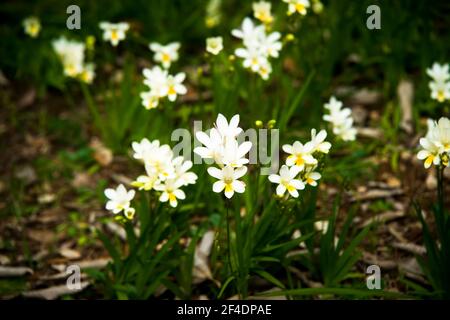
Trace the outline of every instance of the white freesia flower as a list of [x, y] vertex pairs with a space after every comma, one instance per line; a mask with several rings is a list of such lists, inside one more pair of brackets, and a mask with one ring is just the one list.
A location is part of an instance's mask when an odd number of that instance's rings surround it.
[[151, 142], [146, 138], [144, 138], [139, 142], [132, 142], [132, 148], [134, 152], [133, 157], [136, 159], [141, 160], [145, 163], [147, 158], [150, 158], [152, 153], [153, 153], [159, 148], [160, 144], [159, 140], [155, 140]]
[[431, 92], [431, 98], [436, 100], [439, 102], [443, 102], [450, 99], [450, 82], [444, 82], [430, 81], [429, 85]]
[[297, 140], [293, 145], [285, 144], [282, 148], [285, 152], [289, 154], [286, 160], [286, 164], [289, 166], [295, 166], [299, 167], [300, 171], [304, 170], [306, 165], [313, 165], [317, 164], [317, 160], [311, 155], [314, 149], [314, 143], [308, 142], [304, 145]]
[[229, 122], [227, 120], [224, 115], [223, 115], [219, 113], [215, 123], [215, 127], [223, 139], [224, 143], [227, 139], [233, 139], [237, 137], [242, 131], [242, 130], [239, 126], [240, 115], [235, 115], [231, 118]]
[[35, 38], [39, 35], [41, 28], [41, 24], [38, 18], [31, 16], [33, 17], [29, 17], [23, 20], [23, 25], [25, 34], [29, 35], [30, 37]]
[[193, 164], [191, 161], [185, 161], [183, 157], [179, 156], [180, 157], [177, 157], [172, 160], [172, 164], [174, 167], [174, 175], [178, 181], [179, 180], [184, 186], [191, 184], [195, 184], [198, 177], [195, 173], [187, 171], [192, 168]]
[[255, 26], [250, 18], [244, 18], [243, 23], [242, 21], [241, 29], [235, 29], [231, 31], [232, 35], [238, 38], [243, 40], [244, 46], [249, 47], [257, 46], [260, 37], [265, 31], [263, 25]]
[[240, 48], [236, 49], [235, 54], [238, 58], [239, 57], [243, 59], [243, 66], [250, 69], [254, 72], [258, 72], [263, 65], [267, 65], [269, 63], [266, 57], [260, 49], [255, 47], [249, 47], [247, 48]]
[[266, 24], [269, 24], [273, 22], [273, 17], [271, 13], [271, 3], [266, 1], [258, 1], [260, 2], [255, 2], [252, 4], [253, 14], [255, 18]]
[[329, 151], [331, 147], [331, 143], [330, 143], [326, 141], [325, 140], [327, 136], [327, 132], [325, 130], [321, 130], [317, 135], [316, 133], [316, 129], [311, 129], [311, 142], [313, 145], [313, 152], [319, 152], [327, 154]]
[[252, 147], [252, 143], [248, 141], [244, 142], [239, 145], [236, 140], [229, 140], [225, 142], [223, 150], [223, 157], [221, 160], [222, 164], [232, 167], [241, 167], [250, 161], [245, 157]]
[[115, 189], [107, 188], [104, 192], [105, 196], [109, 199], [106, 204], [106, 209], [110, 211], [115, 214], [120, 213], [118, 212], [124, 211], [128, 216], [132, 216], [134, 214], [134, 210], [131, 206], [131, 202], [135, 195], [135, 191], [133, 190], [127, 191], [123, 184], [121, 184]]
[[321, 179], [321, 174], [318, 172], [314, 171], [315, 168], [313, 167], [304, 174], [303, 179], [304, 183], [312, 186], [315, 187], [318, 185], [317, 180]]
[[209, 135], [204, 132], [200, 131], [196, 132], [196, 139], [204, 145], [201, 147], [195, 147], [194, 152], [204, 159], [213, 159], [217, 163], [222, 163], [223, 156], [224, 152], [223, 140], [221, 135], [216, 128], [211, 128]]
[[154, 42], [149, 45], [150, 50], [154, 52], [154, 60], [162, 64], [165, 69], [169, 69], [172, 63], [178, 60], [179, 56], [178, 51], [180, 47], [180, 42], [173, 42], [166, 45], [162, 45], [158, 43]]
[[159, 103], [159, 96], [158, 96], [152, 92], [154, 91], [150, 91], [146, 92], [142, 92], [141, 91], [140, 96], [142, 100], [142, 105], [148, 110], [153, 109], [157, 107]]
[[187, 93], [187, 89], [186, 88], [183, 84], [183, 82], [186, 76], [185, 73], [181, 72], [182, 73], [179, 73], [174, 76], [170, 75], [167, 77], [166, 88], [166, 94], [168, 98], [172, 102], [176, 100], [178, 94], [179, 95], [183, 95]]
[[307, 14], [307, 10], [310, 6], [310, 2], [307, 0], [284, 0], [282, 1], [288, 3], [288, 15], [291, 15], [297, 12], [298, 13], [302, 15], [306, 15]]
[[343, 108], [343, 103], [332, 96], [329, 101], [329, 102], [325, 104], [325, 109], [329, 110], [329, 114], [324, 115], [323, 118], [326, 121], [331, 123], [333, 127], [333, 133], [338, 136], [345, 141], [350, 141], [355, 140], [356, 136], [356, 130], [353, 126], [353, 119], [351, 116], [352, 111], [348, 108]]
[[424, 163], [425, 168], [429, 168], [431, 164], [438, 165], [449, 166], [450, 150], [450, 122], [449, 118], [441, 117], [438, 122], [428, 122], [428, 131], [425, 137], [420, 139], [420, 144], [423, 149], [419, 151], [417, 157], [421, 160], [425, 160]]
[[150, 88], [150, 91], [141, 93], [141, 97], [143, 101], [143, 105], [148, 109], [155, 108], [159, 104], [159, 100], [166, 97], [171, 101], [175, 101], [178, 95], [183, 95], [187, 93], [187, 88], [182, 84], [186, 77], [186, 74], [182, 72], [175, 75], [175, 76], [168, 74], [168, 70], [163, 70], [158, 65], [150, 69], [147, 68], [143, 70], [144, 80], [144, 84]]
[[426, 71], [427, 75], [431, 77], [434, 81], [439, 82], [444, 82], [450, 79], [449, 65], [445, 64], [441, 65], [441, 64], [434, 62], [436, 63], [433, 63], [432, 67], [427, 69]]
[[104, 41], [108, 41], [110, 42], [112, 46], [117, 46], [119, 42], [125, 39], [126, 35], [126, 33], [129, 29], [129, 24], [125, 22], [116, 23], [106, 22], [101, 22], [100, 21], [99, 26], [103, 31], [103, 39]]
[[300, 168], [296, 166], [290, 167], [283, 165], [280, 170], [279, 175], [275, 174], [271, 174], [268, 179], [273, 183], [279, 184], [276, 189], [276, 194], [279, 196], [283, 196], [287, 190], [290, 195], [296, 199], [299, 195], [298, 190], [302, 190], [305, 188], [305, 184], [300, 180], [296, 178], [301, 170]]
[[224, 191], [224, 193], [227, 198], [231, 198], [235, 193], [243, 193], [245, 190], [245, 183], [239, 180], [238, 179], [244, 176], [247, 171], [247, 167], [234, 168], [230, 166], [226, 166], [221, 169], [214, 167], [208, 168], [208, 173], [213, 177], [220, 180], [213, 183], [213, 191], [217, 193]]
[[95, 64], [93, 63], [86, 63], [83, 67], [83, 68], [79, 75], [78, 76], [80, 80], [88, 84], [90, 84], [92, 83], [95, 76]]
[[159, 98], [164, 97], [167, 93], [167, 84], [168, 72], [160, 67], [155, 65], [152, 69], [145, 68], [143, 71], [144, 78], [144, 84], [150, 88], [150, 92], [155, 96]]
[[159, 174], [157, 170], [152, 166], [149, 164], [145, 164], [146, 175], [142, 175], [137, 177], [136, 181], [131, 182], [132, 186], [136, 187], [140, 190], [143, 190], [148, 191], [153, 189], [155, 185], [159, 182]]
[[65, 75], [71, 77], [77, 77], [84, 69], [85, 47], [84, 43], [71, 40], [67, 40], [65, 37], [61, 37], [58, 39], [53, 41], [52, 44], [53, 48], [59, 57], [62, 63]]
[[186, 197], [185, 192], [179, 188], [184, 184], [181, 180], [175, 179], [167, 179], [162, 183], [155, 185], [154, 189], [162, 192], [159, 198], [160, 202], [165, 202], [169, 201], [170, 206], [175, 207], [179, 204], [177, 199], [184, 200]]
[[206, 51], [214, 55], [218, 55], [223, 49], [223, 38], [219, 36], [220, 37], [211, 37], [206, 39]]
[[265, 33], [261, 38], [260, 47], [263, 52], [268, 56], [270, 57], [277, 58], [279, 57], [279, 52], [282, 48], [282, 43], [279, 41], [282, 35], [278, 32], [273, 32], [267, 35]]

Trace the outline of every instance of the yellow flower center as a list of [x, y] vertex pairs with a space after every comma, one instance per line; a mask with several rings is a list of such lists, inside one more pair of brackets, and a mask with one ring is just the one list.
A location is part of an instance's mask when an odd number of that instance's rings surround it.
[[229, 192], [233, 191], [233, 188], [231, 183], [226, 183], [225, 186], [225, 192]]
[[111, 39], [113, 40], [117, 40], [118, 38], [118, 34], [117, 30], [112, 30], [111, 33]]
[[172, 202], [176, 201], [176, 197], [171, 191], [170, 193], [168, 193], [170, 203], [171, 202]]
[[171, 59], [169, 54], [165, 53], [162, 53], [162, 58], [161, 58], [163, 62], [170, 62]]
[[295, 6], [296, 12], [297, 10], [300, 14], [301, 13], [305, 11], [305, 6], [303, 4], [299, 3], [295, 4]]
[[170, 87], [169, 85], [168, 94], [168, 95], [172, 95], [176, 94], [176, 91], [173, 85], [171, 85]]
[[437, 93], [437, 99], [439, 102], [443, 102], [445, 99], [445, 95], [443, 90], [439, 90]]
[[430, 155], [426, 158], [425, 163], [428, 167], [429, 166], [431, 165], [435, 157], [434, 155]]
[[300, 166], [304, 165], [305, 162], [302, 156], [301, 155], [297, 155], [296, 158], [295, 164], [298, 166]]

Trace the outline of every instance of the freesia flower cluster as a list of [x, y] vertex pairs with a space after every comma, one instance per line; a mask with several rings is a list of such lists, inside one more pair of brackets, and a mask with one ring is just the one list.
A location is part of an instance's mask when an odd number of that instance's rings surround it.
[[241, 28], [232, 30], [232, 34], [233, 36], [242, 40], [244, 46], [235, 50], [235, 55], [243, 60], [243, 66], [255, 73], [258, 73], [264, 80], [268, 79], [272, 71], [272, 67], [269, 58], [277, 58], [282, 47], [282, 43], [280, 42], [281, 34], [278, 32], [274, 32], [267, 34], [264, 24], [256, 26], [250, 18], [245, 18], [242, 23]]
[[424, 167], [429, 168], [433, 164], [437, 166], [441, 165], [445, 167], [449, 167], [450, 149], [450, 122], [449, 118], [441, 117], [438, 122], [430, 120], [428, 122], [428, 131], [425, 137], [420, 139], [420, 144], [422, 148], [417, 155], [418, 159], [424, 160]]
[[150, 69], [146, 67], [143, 71], [144, 78], [144, 84], [148, 86], [149, 90], [141, 93], [142, 104], [147, 110], [155, 108], [159, 105], [160, 100], [166, 97], [172, 102], [176, 100], [177, 95], [183, 95], [187, 93], [187, 88], [182, 84], [186, 77], [186, 73], [182, 72], [173, 75], [169, 74], [168, 69], [173, 61], [178, 60], [178, 51], [180, 44], [176, 42], [164, 46], [157, 43], [150, 43], [150, 49], [155, 52], [154, 56], [154, 60], [162, 64], [163, 68], [156, 66]]
[[215, 123], [215, 127], [210, 130], [209, 134], [205, 132], [200, 131], [196, 133], [196, 137], [204, 146], [194, 148], [194, 152], [204, 159], [212, 159], [215, 165], [208, 168], [208, 174], [217, 179], [212, 188], [214, 192], [219, 193], [223, 191], [226, 197], [230, 198], [236, 193], [243, 193], [246, 186], [244, 182], [240, 180], [247, 172], [247, 168], [245, 165], [250, 162], [246, 157], [252, 146], [251, 142], [247, 141], [239, 143], [237, 137], [243, 130], [239, 126], [239, 115], [234, 115], [229, 122], [222, 114], [219, 114]]
[[426, 69], [427, 74], [433, 79], [429, 83], [429, 87], [431, 91], [431, 98], [436, 100], [439, 102], [443, 102], [450, 99], [450, 83], [449, 78], [450, 80], [449, 66], [448, 64], [442, 65], [438, 63], [434, 63], [431, 68]]
[[94, 72], [95, 65], [92, 63], [85, 63], [85, 45], [84, 43], [72, 40], [69, 40], [62, 36], [58, 39], [53, 41], [52, 44], [54, 50], [57, 54], [63, 66], [64, 74], [69, 77], [78, 79], [86, 83], [92, 83], [95, 76], [95, 70]]
[[295, 198], [299, 196], [298, 190], [303, 190], [306, 185], [317, 186], [317, 181], [322, 177], [318, 170], [319, 163], [323, 154], [327, 154], [331, 147], [331, 143], [325, 141], [327, 133], [324, 129], [317, 133], [316, 129], [311, 129], [311, 140], [304, 144], [296, 140], [292, 145], [287, 144], [282, 147], [285, 152], [289, 154], [284, 165], [280, 169], [279, 174], [273, 174], [269, 176], [269, 181], [278, 185], [276, 189], [276, 194], [281, 197], [284, 196], [287, 190], [289, 195]]
[[330, 113], [323, 115], [323, 120], [331, 123], [333, 128], [333, 133], [340, 138], [345, 141], [352, 141], [356, 139], [356, 130], [353, 126], [353, 120], [352, 115], [351, 117], [352, 112], [350, 108], [343, 108], [343, 103], [332, 96], [329, 101], [329, 102], [324, 105], [325, 109]]
[[133, 142], [132, 147], [134, 151], [133, 157], [141, 161], [144, 165], [146, 174], [140, 176], [131, 184], [141, 190], [149, 191], [153, 190], [161, 192], [159, 199], [162, 202], [169, 202], [170, 206], [175, 207], [178, 205], [178, 199], [182, 201], [186, 197], [184, 192], [181, 188], [190, 184], [195, 184], [198, 176], [194, 173], [189, 171], [193, 165], [191, 161], [185, 161], [182, 156], [175, 157], [169, 145], [160, 145], [159, 139], [151, 142], [145, 138], [138, 142]]

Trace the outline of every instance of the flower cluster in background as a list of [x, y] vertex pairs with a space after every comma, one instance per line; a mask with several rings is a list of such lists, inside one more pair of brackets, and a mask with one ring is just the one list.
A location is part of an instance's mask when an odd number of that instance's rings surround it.
[[450, 150], [450, 122], [449, 118], [441, 117], [438, 122], [430, 120], [428, 122], [428, 131], [425, 137], [420, 139], [420, 144], [422, 148], [417, 155], [418, 159], [424, 160], [424, 167], [429, 168], [433, 164], [437, 166], [440, 165], [447, 167], [449, 166]]
[[243, 66], [255, 73], [258, 73], [264, 80], [268, 79], [272, 71], [272, 66], [268, 58], [277, 58], [282, 47], [282, 43], [280, 42], [281, 34], [278, 32], [266, 33], [266, 29], [264, 25], [255, 25], [250, 18], [245, 18], [242, 23], [241, 28], [232, 30], [232, 34], [233, 36], [242, 40], [244, 47], [236, 49], [235, 52], [236, 56], [243, 59]]
[[149, 90], [141, 93], [142, 104], [147, 110], [155, 108], [159, 105], [160, 100], [166, 97], [172, 102], [176, 100], [177, 95], [183, 95], [187, 93], [187, 88], [182, 84], [186, 77], [186, 73], [182, 72], [173, 75], [169, 74], [168, 69], [172, 63], [178, 60], [178, 52], [180, 45], [177, 41], [164, 46], [157, 43], [151, 43], [149, 46], [150, 50], [154, 51], [154, 60], [162, 65], [164, 67], [156, 66], [150, 69], [146, 67], [143, 71], [144, 78], [144, 84], [148, 86]]
[[429, 87], [431, 91], [431, 98], [436, 100], [440, 102], [443, 102], [450, 99], [450, 83], [449, 78], [450, 80], [449, 66], [448, 64], [442, 65], [438, 63], [434, 63], [431, 68], [426, 69], [427, 74], [433, 79], [429, 83]]
[[197, 177], [195, 173], [189, 171], [193, 165], [191, 161], [185, 161], [182, 156], [175, 157], [169, 145], [160, 145], [159, 139], [151, 142], [145, 138], [138, 142], [133, 142], [132, 147], [134, 151], [133, 157], [141, 161], [144, 165], [146, 174], [139, 176], [131, 185], [146, 191], [155, 190], [161, 192], [159, 199], [162, 202], [169, 202], [170, 206], [175, 207], [178, 205], [178, 199], [182, 200], [186, 197], [184, 192], [181, 187], [196, 183]]
[[325, 130], [321, 130], [318, 134], [316, 129], [311, 129], [311, 140], [304, 144], [296, 140], [292, 145], [287, 144], [282, 147], [285, 152], [289, 154], [284, 165], [280, 169], [279, 174], [273, 174], [269, 176], [269, 181], [278, 185], [276, 189], [276, 194], [281, 197], [285, 195], [286, 191], [293, 197], [296, 198], [299, 196], [298, 190], [303, 190], [306, 185], [317, 186], [317, 180], [321, 179], [321, 174], [317, 171], [321, 157], [321, 155], [328, 153], [331, 147], [331, 143], [325, 141], [327, 134]]
[[78, 79], [82, 81], [87, 83], [91, 83], [95, 77], [94, 64], [85, 62], [85, 44], [81, 42], [66, 39], [65, 37], [61, 37], [58, 39], [53, 41], [52, 44], [54, 50], [57, 54], [63, 66], [64, 74], [69, 77]]
[[213, 177], [219, 180], [213, 184], [213, 191], [217, 193], [223, 192], [227, 198], [231, 198], [235, 193], [243, 193], [245, 190], [245, 183], [239, 180], [247, 173], [247, 167], [245, 166], [249, 161], [246, 157], [252, 146], [251, 142], [247, 141], [239, 143], [237, 139], [238, 135], [243, 131], [239, 126], [239, 115], [233, 116], [229, 122], [222, 114], [219, 114], [215, 123], [215, 127], [210, 130], [209, 134], [201, 131], [196, 133], [196, 138], [204, 145], [201, 147], [196, 147], [193, 151], [204, 159], [212, 159], [217, 167], [212, 166], [208, 168], [208, 173]]
[[25, 34], [29, 35], [30, 37], [35, 38], [39, 35], [41, 29], [41, 25], [39, 19], [36, 17], [32, 16], [23, 20], [23, 25]]
[[330, 101], [323, 106], [327, 109], [329, 113], [323, 116], [323, 120], [331, 123], [333, 128], [333, 133], [340, 138], [345, 141], [352, 141], [356, 139], [356, 130], [353, 126], [353, 120], [352, 115], [351, 117], [352, 112], [350, 108], [342, 108], [344, 104], [333, 96], [328, 100]]

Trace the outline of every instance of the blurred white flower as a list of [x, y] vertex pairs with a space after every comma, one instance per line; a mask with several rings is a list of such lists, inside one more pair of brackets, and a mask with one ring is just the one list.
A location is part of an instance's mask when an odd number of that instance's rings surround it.
[[439, 82], [444, 82], [450, 79], [449, 65], [445, 64], [441, 65], [441, 64], [434, 62], [436, 63], [433, 63], [432, 67], [427, 69], [426, 72], [434, 81]]
[[269, 24], [273, 22], [273, 17], [271, 13], [271, 3], [266, 1], [258, 1], [260, 2], [255, 2], [252, 4], [253, 14], [255, 18], [262, 22], [266, 24]]
[[186, 74], [182, 72], [175, 75], [169, 75], [167, 71], [162, 69], [158, 66], [156, 66], [151, 69], [147, 68], [143, 70], [144, 80], [144, 84], [150, 88], [150, 91], [141, 94], [144, 106], [148, 109], [154, 108], [158, 105], [161, 98], [167, 97], [171, 102], [175, 101], [178, 95], [183, 95], [187, 93], [187, 88], [183, 84], [184, 79], [185, 81]]
[[230, 166], [226, 166], [220, 169], [213, 167], [208, 168], [208, 173], [213, 177], [220, 180], [213, 183], [213, 191], [216, 193], [220, 193], [224, 191], [225, 196], [230, 199], [235, 193], [241, 193], [245, 192], [245, 183], [237, 179], [239, 179], [245, 175], [247, 171], [247, 167], [234, 168]]
[[180, 42], [173, 42], [166, 45], [162, 45], [158, 43], [154, 42], [149, 45], [150, 50], [154, 52], [154, 60], [162, 64], [165, 69], [169, 69], [172, 63], [178, 60], [179, 56], [178, 51], [180, 47]]
[[430, 81], [429, 85], [431, 92], [431, 98], [436, 100], [439, 102], [443, 102], [450, 99], [450, 82], [444, 82]]
[[263, 52], [268, 56], [270, 57], [277, 58], [279, 57], [279, 52], [282, 48], [282, 44], [280, 40], [281, 36], [282, 35], [278, 32], [273, 32], [267, 35], [263, 34], [260, 41], [260, 47]]
[[142, 105], [148, 110], [152, 109], [157, 107], [159, 103], [159, 96], [158, 96], [151, 91], [147, 91], [149, 92], [142, 92], [141, 91], [140, 96], [142, 100]]
[[257, 46], [259, 41], [260, 36], [265, 32], [264, 25], [255, 26], [251, 19], [246, 17], [243, 21], [240, 29], [236, 29], [232, 30], [231, 34], [237, 38], [242, 39], [244, 46], [249, 47]]
[[85, 63], [85, 45], [84, 43], [72, 40], [68, 40], [64, 37], [60, 37], [52, 42], [52, 46], [54, 50], [58, 56], [63, 66], [64, 74], [69, 77], [76, 78], [82, 81], [87, 83], [91, 83], [95, 75], [94, 68], [96, 66], [92, 63]]
[[351, 141], [355, 140], [356, 136], [356, 130], [353, 126], [353, 119], [351, 116], [352, 111], [348, 108], [343, 108], [343, 103], [332, 96], [329, 101], [329, 102], [325, 104], [325, 109], [329, 110], [329, 114], [324, 115], [323, 118], [326, 121], [331, 123], [333, 127], [333, 133], [340, 138], [345, 141]]
[[167, 77], [166, 86], [166, 94], [168, 98], [172, 102], [176, 100], [178, 94], [179, 95], [183, 95], [187, 93], [187, 89], [186, 88], [183, 84], [183, 82], [186, 76], [185, 73], [181, 72], [182, 73], [179, 73], [174, 76], [170, 75]]
[[223, 38], [219, 36], [220, 37], [211, 37], [206, 39], [206, 51], [214, 55], [216, 55], [220, 53], [223, 49]]
[[288, 12], [287, 10], [288, 15], [291, 15], [297, 12], [298, 13], [302, 15], [306, 15], [307, 14], [307, 10], [310, 6], [310, 2], [307, 0], [283, 0], [283, 2], [288, 3]]
[[280, 170], [279, 175], [275, 174], [269, 175], [268, 179], [273, 183], [279, 184], [276, 189], [276, 194], [279, 196], [283, 196], [287, 190], [290, 195], [296, 199], [299, 195], [298, 190], [302, 190], [305, 188], [305, 184], [300, 180], [296, 178], [300, 171], [300, 168], [296, 166], [290, 168], [284, 164]]
[[119, 212], [123, 211], [129, 214], [135, 210], [131, 208], [131, 202], [135, 195], [135, 191], [133, 190], [127, 191], [123, 184], [121, 184], [115, 189], [109, 188], [104, 191], [105, 196], [109, 199], [106, 204], [106, 209], [110, 211], [115, 214], [119, 213]]
[[86, 63], [83, 67], [83, 68], [79, 75], [78, 76], [80, 80], [88, 84], [90, 84], [92, 83], [95, 76], [95, 64], [93, 63]]
[[32, 16], [23, 20], [23, 25], [25, 34], [29, 35], [30, 37], [35, 38], [39, 35], [41, 28], [41, 24], [38, 18], [33, 16]]
[[106, 22], [101, 22], [100, 21], [99, 26], [103, 31], [103, 39], [104, 41], [108, 41], [110, 42], [112, 46], [117, 46], [119, 42], [125, 39], [126, 35], [126, 33], [129, 29], [129, 24], [125, 22], [116, 23]]

